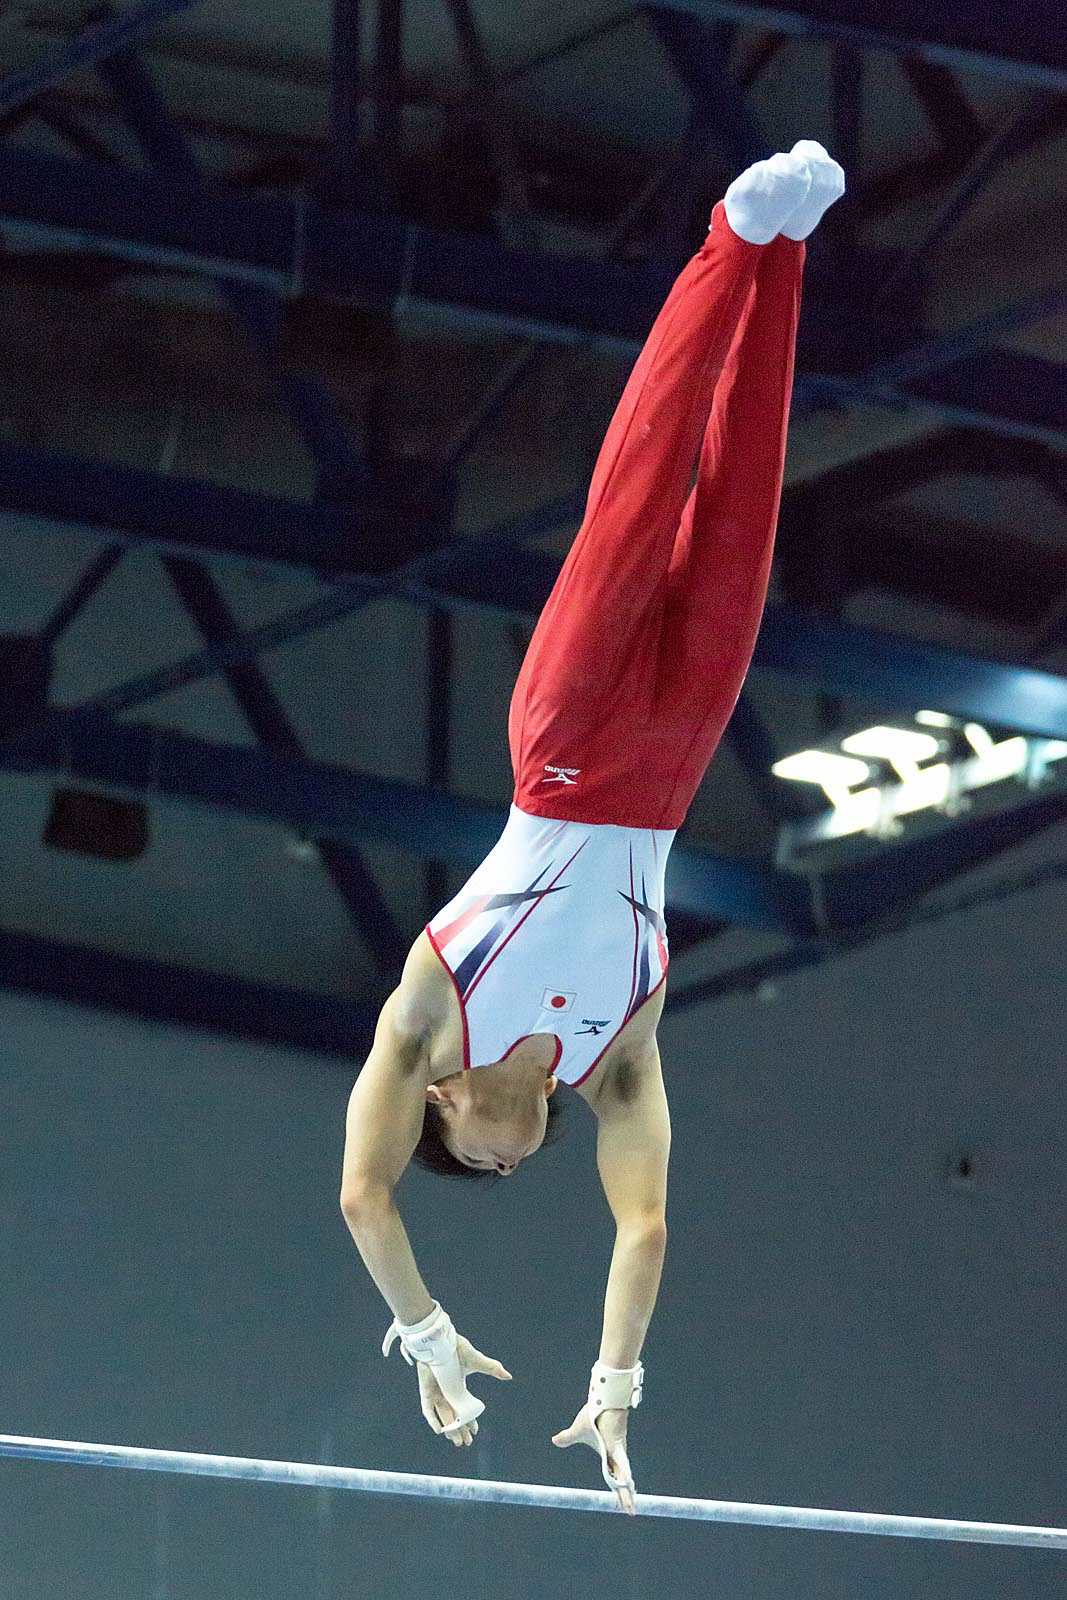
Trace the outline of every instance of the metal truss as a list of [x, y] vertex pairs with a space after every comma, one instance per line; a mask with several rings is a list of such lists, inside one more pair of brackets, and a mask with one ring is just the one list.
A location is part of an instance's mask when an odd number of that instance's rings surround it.
[[[262, 358], [269, 375], [274, 377], [318, 470], [318, 499], [343, 500], [370, 488], [371, 477], [352, 444], [335, 402], [317, 382], [282, 372], [276, 360], [277, 303], [267, 292], [247, 285], [221, 284], [219, 289]], [[137, 57], [123, 50], [100, 66], [145, 154], [157, 170], [205, 186], [193, 150], [164, 107], [147, 70]], [[402, 965], [408, 946], [382, 893], [356, 847], [325, 840], [318, 846], [322, 865], [348, 910], [359, 933], [383, 977]], [[249, 659], [225, 668], [226, 682], [253, 732], [266, 749], [302, 758], [306, 753], [295, 728], [257, 663]], [[214, 579], [201, 561], [168, 556], [163, 564], [182, 604], [208, 645], [235, 637], [239, 629]]]
[[128, 49], [146, 36], [157, 26], [200, 0], [140, 0], [120, 13], [109, 14], [89, 23], [67, 43], [49, 54], [33, 68], [9, 76], [0, 83], [0, 117], [5, 116], [31, 103], [41, 94], [82, 68], [98, 66], [123, 49]]
[[[131, 47], [191, 0], [143, 0], [118, 15], [105, 11], [35, 67], [0, 83], [0, 130], [38, 108], [92, 161], [0, 146], [0, 226], [39, 246], [207, 277], [217, 285], [274, 377], [318, 471], [317, 501], [308, 505], [0, 446], [0, 511], [62, 520], [106, 537], [108, 544], [40, 633], [49, 646], [92, 596], [128, 544], [154, 545], [205, 639], [205, 649], [0, 742], [0, 767], [65, 773], [273, 817], [315, 838], [383, 972], [395, 966], [404, 945], [358, 855], [359, 837], [384, 838], [437, 859], [476, 863], [498, 837], [504, 815], [441, 792], [313, 766], [253, 658], [387, 592], [444, 611], [471, 605], [523, 620], [539, 610], [559, 563], [521, 543], [580, 514], [579, 494], [462, 542], [449, 526], [456, 467], [548, 343], [612, 351], [632, 359], [668, 291], [686, 232], [674, 221], [701, 199], [696, 153], [713, 137], [732, 167], [763, 153], [746, 92], [784, 35], [832, 43], [831, 111], [838, 150], [857, 156], [864, 51], [894, 50], [946, 146], [927, 175], [951, 186], [912, 249], [877, 264], [882, 296], [856, 307], [848, 346], [813, 292], [805, 311], [810, 358], [796, 379], [794, 409], [851, 406], [924, 411], [990, 436], [1067, 446], [1067, 390], [1060, 365], [990, 347], [999, 336], [1067, 306], [1067, 281], [945, 336], [921, 333], [922, 266], [996, 167], [1056, 123], [1067, 82], [1067, 49], [1050, 13], [1025, 1], [1009, 15], [988, 0], [946, 18], [916, 0], [895, 8], [892, 26], [872, 0], [826, 0], [772, 7], [715, 0], [669, 0], [639, 9], [688, 90], [691, 111], [683, 158], [651, 180], [611, 236], [620, 240], [651, 202], [661, 206], [645, 268], [599, 260], [546, 258], [487, 54], [469, 0], [448, 1], [498, 191], [497, 236], [432, 229], [396, 213], [402, 82], [403, 0], [379, 0], [370, 140], [363, 136], [359, 0], [335, 0], [330, 139], [320, 169], [290, 198], [211, 190]], [[279, 371], [273, 347], [287, 300], [356, 296], [402, 323], [405, 309], [427, 304], [463, 328], [519, 333], [531, 346], [501, 373], [412, 496], [410, 463], [363, 459], [325, 389]], [[667, 887], [671, 906], [706, 921], [744, 922], [797, 937], [800, 955], [826, 946], [1060, 817], [1061, 799], [1043, 795], [1003, 818], [963, 824], [930, 846], [895, 847], [876, 868], [855, 866], [809, 887], [769, 868], [675, 845]], [[1021, 732], [1067, 738], [1067, 679], [849, 627], [787, 606], [768, 610], [753, 670], [882, 705], [927, 705]], [[197, 1020], [189, 984], [201, 986], [203, 1019], [221, 1027], [240, 1005], [269, 1017], [271, 1036], [348, 1051], [368, 1020], [357, 1009], [283, 996], [253, 1003], [241, 986], [118, 960], [107, 978], [105, 957], [6, 935], [0, 941], [0, 972], [16, 983], [32, 961], [65, 993], [145, 988], [159, 996], [160, 1013]], [[165, 691], [222, 671], [261, 741], [260, 751], [233, 750], [113, 719]], [[254, 556], [330, 580], [325, 594], [265, 626], [241, 634], [205, 564]], [[73, 69], [94, 64], [110, 84], [151, 165], [147, 172], [104, 163], [98, 143], [47, 96]], [[955, 85], [955, 70], [988, 72], [1033, 86], [1030, 103], [991, 130], [983, 129]], [[766, 779], [767, 733], [745, 699], [729, 735], [772, 815], [776, 800]], [[747, 25], [767, 31], [741, 71], [728, 64]], [[590, 44], [623, 21], [623, 12], [557, 46], [555, 54]], [[828, 242], [862, 271], [847, 218]], [[447, 771], [447, 746], [430, 749], [431, 780]], [[1044, 632], [1057, 637], [1063, 620], [1054, 606]], [[308, 1019], [286, 1032], [286, 1006]]]
[[[431, 229], [395, 217], [327, 209], [305, 192], [294, 200], [206, 193], [190, 181], [72, 161], [35, 151], [0, 149], [0, 222], [36, 242], [66, 249], [91, 249], [132, 262], [267, 290], [283, 299], [305, 294], [356, 296], [388, 313], [426, 306], [461, 329], [492, 329], [561, 345], [598, 347], [633, 360], [672, 283], [674, 270], [523, 253], [486, 238]], [[846, 403], [900, 412], [916, 409], [990, 431], [1067, 446], [1067, 404], [1060, 365], [987, 348], [1004, 329], [1051, 315], [1067, 303], [1067, 283], [954, 333], [951, 345], [938, 336], [893, 355], [900, 372], [884, 363], [853, 373], [800, 371], [795, 382], [794, 408]], [[886, 327], [858, 311], [857, 348], [885, 349]], [[829, 313], [808, 301], [808, 336], [815, 340]], [[964, 358], [982, 351], [979, 364]]]
[[1067, 89], [1067, 45], [1058, 10], [1037, 0], [1023, 0], [1008, 10], [996, 0], [970, 0], [966, 7], [938, 8], [919, 0], [897, 0], [891, 10], [877, 0], [808, 0], [770, 5], [730, 0], [667, 0], [672, 8], [702, 17], [771, 29], [785, 34], [911, 57], [939, 66], [1003, 78], [1061, 91]]
[[[882, 705], [927, 705], [1004, 728], [1055, 738], [1067, 738], [1067, 679], [852, 626], [785, 606], [768, 606], [752, 668], [828, 693], [855, 696]], [[560, 560], [546, 552], [524, 548], [520, 542], [574, 515], [575, 501], [563, 501], [484, 533], [437, 548], [390, 575], [375, 578], [357, 571], [339, 581], [321, 596], [254, 629], [103, 692], [90, 703], [114, 715], [294, 639], [387, 593], [415, 602], [478, 607], [504, 618], [535, 618], [559, 572]], [[191, 521], [184, 540], [173, 526], [162, 535], [145, 527], [123, 531], [116, 518], [105, 525], [109, 537], [124, 536], [132, 543], [167, 543], [167, 531], [178, 551], [205, 547]], [[48, 464], [56, 493], [48, 503], [54, 517], [62, 496], [70, 491], [72, 474]], [[270, 540], [258, 545], [238, 543], [236, 550], [278, 560]], [[138, 476], [116, 467], [113, 480], [134, 495]], [[27, 459], [24, 452], [0, 452], [11, 470]], [[251, 503], [265, 518], [276, 503], [255, 495]], [[236, 491], [226, 490], [221, 506], [235, 506]], [[253, 513], [248, 507], [238, 521], [250, 527]], [[210, 492], [207, 485], [197, 485], [197, 503]]]
[[[0, 767], [7, 771], [44, 773], [231, 811], [283, 825], [303, 835], [349, 843], [368, 838], [471, 868], [486, 856], [506, 825], [507, 809], [413, 785], [276, 754], [197, 739], [158, 726], [116, 721], [91, 708], [52, 712], [41, 728], [6, 736], [0, 748]], [[805, 887], [787, 874], [680, 842], [671, 853], [668, 894], [673, 907], [705, 921], [722, 919], [787, 932], [801, 932], [814, 926], [805, 906]]]
[[3, 987], [172, 1023], [342, 1057], [348, 1064], [366, 1054], [372, 1041], [379, 1007], [220, 975], [205, 969], [188, 970], [175, 965], [0, 929], [0, 983]]

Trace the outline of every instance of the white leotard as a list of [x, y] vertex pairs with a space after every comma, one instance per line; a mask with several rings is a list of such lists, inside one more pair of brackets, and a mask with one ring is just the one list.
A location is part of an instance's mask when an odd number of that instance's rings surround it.
[[558, 1044], [553, 1070], [561, 1081], [575, 1086], [587, 1077], [622, 1028], [664, 980], [669, 960], [664, 910], [664, 873], [675, 831], [562, 821], [529, 815], [512, 804], [503, 835], [462, 889], [427, 925], [428, 936], [455, 984], [464, 1026], [464, 1069], [498, 1062], [530, 1034], [551, 1034]]

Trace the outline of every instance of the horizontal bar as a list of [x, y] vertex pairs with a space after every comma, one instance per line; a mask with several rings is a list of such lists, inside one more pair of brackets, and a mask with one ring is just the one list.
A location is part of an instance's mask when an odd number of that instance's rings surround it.
[[[610, 1512], [620, 1510], [612, 1492], [288, 1462], [0, 1435], [0, 1457], [273, 1483], [440, 1500], [515, 1505], [562, 1510]], [[634, 1505], [640, 1514], [676, 1519], [901, 1537], [1012, 1545], [1044, 1549], [1067, 1549], [1067, 1529], [776, 1506], [637, 1494]]]

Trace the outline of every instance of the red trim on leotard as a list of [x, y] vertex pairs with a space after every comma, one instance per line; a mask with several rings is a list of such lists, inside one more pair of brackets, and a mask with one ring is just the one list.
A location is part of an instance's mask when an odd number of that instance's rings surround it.
[[554, 1060], [545, 1076], [551, 1076], [559, 1062], [563, 1049], [563, 1043], [559, 1036], [554, 1034], [528, 1034], [521, 1037], [513, 1043], [501, 1058], [500, 1062], [504, 1062], [518, 1046], [528, 1038], [545, 1036], [555, 1038], [556, 1050]]
[[476, 898], [468, 908], [451, 922], [438, 930], [438, 936], [441, 946], [445, 946], [465, 928], [474, 918], [482, 913], [494, 895], [490, 892]]
[[539, 891], [536, 898], [511, 931], [484, 964], [467, 989], [467, 997], [468, 1001], [486, 973], [524, 923], [542, 903], [547, 894], [551, 890], [581, 852], [589, 841], [588, 834], [572, 856], [563, 866], [544, 891]]
[[[463, 1070], [471, 1070], [469, 1036], [465, 1006], [453, 973], [439, 948], [432, 932], [428, 925], [425, 931], [434, 950], [449, 976], [452, 982], [459, 1006], [463, 1030]], [[563, 1051], [563, 1042], [557, 1034], [551, 1034], [556, 1044], [556, 1055], [546, 1075], [551, 1077], [561, 1058]], [[506, 1060], [516, 1047], [526, 1039], [536, 1035], [524, 1035], [512, 1045], [501, 1060]]]
[[[584, 1074], [570, 1086], [575, 1088], [585, 1081], [602, 1059], [628, 1022], [633, 1018], [628, 1016]], [[667, 975], [665, 971], [659, 982], [649, 993], [633, 1013], [635, 1018], [665, 983]]]

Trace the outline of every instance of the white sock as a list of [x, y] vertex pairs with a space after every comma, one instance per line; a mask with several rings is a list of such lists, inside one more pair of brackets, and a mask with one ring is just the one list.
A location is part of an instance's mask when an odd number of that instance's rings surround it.
[[813, 177], [803, 156], [778, 153], [749, 167], [731, 183], [724, 198], [724, 209], [731, 229], [741, 238], [752, 244], [764, 244], [771, 241], [807, 198]]
[[805, 239], [814, 229], [830, 205], [845, 193], [845, 179], [842, 167], [830, 157], [822, 145], [812, 140], [803, 140], [794, 145], [791, 155], [804, 160], [811, 174], [811, 187], [806, 197], [779, 231], [795, 241]]

